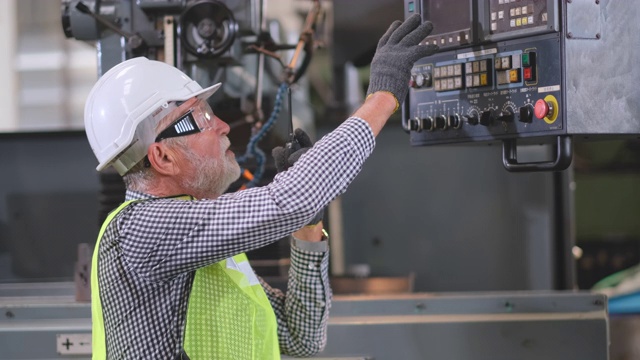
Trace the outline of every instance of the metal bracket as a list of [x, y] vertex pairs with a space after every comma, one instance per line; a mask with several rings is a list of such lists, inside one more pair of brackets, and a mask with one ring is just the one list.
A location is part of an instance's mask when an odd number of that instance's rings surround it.
[[602, 35], [601, 16], [601, 0], [566, 0], [567, 27], [566, 36], [569, 39], [581, 39], [596, 40], [600, 39]]

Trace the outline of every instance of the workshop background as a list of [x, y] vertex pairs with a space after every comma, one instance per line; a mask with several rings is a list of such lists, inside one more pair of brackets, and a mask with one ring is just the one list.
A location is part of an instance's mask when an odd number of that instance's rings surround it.
[[[607, 343], [599, 326], [562, 319], [562, 325], [518, 319], [515, 330], [495, 324], [495, 320], [462, 320], [450, 314], [493, 314], [495, 304], [514, 310], [509, 301], [524, 305], [522, 311], [553, 313], [566, 294], [577, 294], [578, 310], [569, 305], [559, 307], [568, 312], [593, 311], [579, 307], [601, 298], [588, 291], [599, 281], [612, 274], [637, 266], [640, 261], [640, 141], [635, 137], [576, 142], [572, 164], [566, 171], [519, 173], [507, 172], [501, 161], [503, 149], [499, 143], [411, 146], [400, 113], [395, 114], [378, 138], [375, 151], [347, 192], [333, 203], [326, 214], [331, 240], [331, 268], [336, 296], [327, 351], [317, 357], [368, 359], [404, 358], [511, 359], [510, 354], [544, 344], [543, 339], [571, 331], [580, 338], [552, 344], [559, 359], [595, 358], [588, 354], [563, 348], [579, 342]], [[78, 264], [93, 246], [102, 219], [122, 190], [117, 181], [100, 175], [83, 130], [83, 102], [99, 75], [100, 56], [94, 42], [66, 37], [61, 25], [62, 7], [60, 0], [1, 0], [0, 5], [0, 80], [0, 110], [0, 263], [0, 359], [84, 358], [81, 353], [67, 353], [56, 343], [63, 334], [86, 334], [86, 301], [77, 301]], [[368, 66], [378, 39], [393, 20], [405, 18], [405, 2], [398, 0], [322, 0], [323, 18], [317, 34], [319, 41], [305, 75], [293, 90], [294, 121], [317, 137], [332, 130], [362, 102], [367, 85]], [[312, 0], [273, 0], [267, 2], [267, 17], [276, 22], [283, 42], [296, 43]], [[634, 314], [608, 318], [611, 360], [639, 358], [640, 351], [634, 341], [640, 333]], [[402, 316], [421, 315], [424, 309], [453, 316], [424, 332], [413, 320], [401, 320], [388, 328], [353, 330], [345, 325], [348, 317], [361, 316], [359, 327], [366, 327], [366, 319], [389, 314], [397, 306]], [[253, 253], [256, 271], [277, 284], [286, 277], [287, 259], [286, 246], [278, 243], [266, 251]], [[482, 333], [499, 332], [502, 339], [523, 329], [530, 344], [519, 338], [517, 351], [492, 338], [482, 345]], [[535, 158], [550, 156], [550, 145], [521, 145], [520, 156]], [[23, 339], [49, 350], [36, 356]], [[467, 344], [468, 352], [458, 346], [476, 335], [479, 343]], [[284, 135], [275, 134], [266, 144], [275, 146]], [[235, 150], [242, 150], [246, 137], [239, 134]], [[527, 359], [550, 359], [532, 351]], [[388, 350], [374, 344], [386, 342]], [[286, 122], [273, 130], [282, 132]]]

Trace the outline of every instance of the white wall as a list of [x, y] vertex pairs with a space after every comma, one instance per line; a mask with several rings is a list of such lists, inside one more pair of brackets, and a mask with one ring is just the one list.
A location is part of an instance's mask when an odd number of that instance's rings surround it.
[[0, 57], [0, 83], [3, 84], [0, 88], [0, 108], [3, 114], [0, 118], [0, 131], [5, 131], [14, 128], [18, 121], [17, 81], [14, 66], [14, 59], [16, 48], [17, 23], [16, 18], [16, 4], [17, 0], [4, 0], [0, 2], [0, 49], [3, 49], [3, 53]]
[[4, 52], [0, 58], [0, 80], [10, 85], [0, 88], [0, 107], [6, 115], [0, 118], [0, 132], [81, 129], [83, 125], [83, 108], [86, 97], [91, 87], [97, 78], [97, 66], [95, 45], [65, 38], [61, 23], [61, 0], [1, 0], [0, 5], [0, 47]]

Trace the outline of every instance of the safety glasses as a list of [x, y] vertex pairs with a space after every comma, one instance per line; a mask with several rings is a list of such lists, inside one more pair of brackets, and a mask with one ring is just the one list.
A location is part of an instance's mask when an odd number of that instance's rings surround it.
[[[173, 122], [166, 128], [159, 133], [155, 139], [155, 143], [165, 139], [189, 135], [205, 131], [213, 127], [213, 114], [210, 106], [206, 102], [202, 101], [199, 105], [191, 109], [185, 114], [180, 117]], [[197, 114], [198, 120], [195, 119]]]
[[155, 139], [155, 143], [165, 139], [193, 134], [201, 132], [201, 130], [196, 121], [193, 115], [193, 110], [188, 110], [190, 111], [170, 124], [169, 126], [159, 133]]

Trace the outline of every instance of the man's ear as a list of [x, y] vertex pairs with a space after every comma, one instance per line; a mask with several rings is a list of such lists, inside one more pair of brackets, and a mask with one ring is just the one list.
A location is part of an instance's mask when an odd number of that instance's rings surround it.
[[176, 155], [174, 151], [166, 146], [160, 143], [154, 143], [149, 146], [147, 156], [152, 167], [159, 173], [163, 175], [175, 175], [179, 173], [180, 169], [177, 163]]

